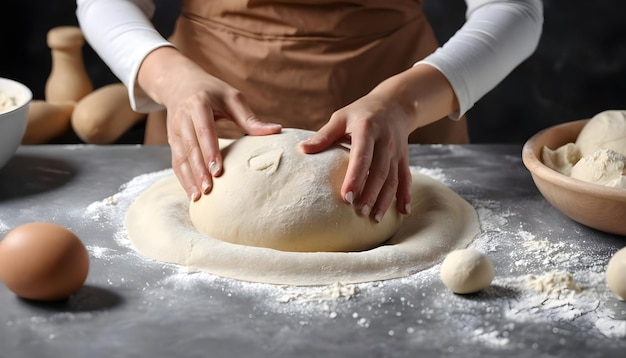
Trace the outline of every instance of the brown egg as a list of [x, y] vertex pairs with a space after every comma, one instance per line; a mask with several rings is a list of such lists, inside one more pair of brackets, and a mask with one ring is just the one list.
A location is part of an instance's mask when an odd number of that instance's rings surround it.
[[0, 280], [13, 292], [20, 297], [33, 300], [50, 301], [65, 299], [79, 290], [85, 282], [89, 269], [89, 257], [84, 245], [74, 233], [62, 226], [55, 224], [43, 222], [34, 222], [21, 225], [10, 231], [0, 243]]

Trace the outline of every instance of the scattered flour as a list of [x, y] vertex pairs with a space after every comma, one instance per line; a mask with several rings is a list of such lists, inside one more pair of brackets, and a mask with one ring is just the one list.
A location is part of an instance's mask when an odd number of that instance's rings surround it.
[[17, 107], [17, 101], [15, 97], [10, 96], [4, 92], [0, 90], [0, 113], [3, 113], [11, 110]]
[[105, 259], [109, 258], [114, 251], [114, 250], [107, 248], [98, 246], [88, 245], [86, 248], [90, 256], [94, 258], [101, 259]]
[[[626, 338], [626, 320], [616, 319], [616, 315], [626, 316], [624, 305], [620, 302], [610, 305], [612, 297], [604, 282], [604, 263], [608, 260], [607, 254], [584, 252], [577, 240], [550, 240], [559, 237], [558, 233], [537, 237], [523, 228], [523, 218], [512, 208], [504, 211], [499, 202], [469, 198], [470, 202], [476, 208], [483, 231], [471, 246], [486, 253], [505, 253], [513, 264], [507, 265], [508, 272], [496, 266], [496, 276], [491, 287], [477, 295], [475, 299], [452, 294], [439, 281], [439, 265], [402, 279], [356, 284], [337, 284], [323, 287], [279, 286], [226, 279], [164, 263], [174, 271], [157, 284], [175, 288], [171, 295], [205, 285], [222, 287], [230, 295], [261, 298], [257, 309], [296, 316], [301, 325], [308, 325], [318, 312], [331, 319], [340, 318], [353, 320], [356, 329], [372, 328], [390, 316], [401, 317], [419, 315], [419, 319], [386, 329], [388, 336], [411, 335], [417, 342], [432, 333], [422, 327], [425, 322], [445, 324], [446, 329], [462, 331], [468, 342], [494, 347], [505, 348], [513, 344], [515, 331], [521, 325], [530, 323], [552, 325], [563, 322], [587, 327], [590, 335], [612, 339], [622, 340]], [[151, 184], [171, 173], [170, 169], [138, 176], [120, 188], [119, 192], [103, 200], [90, 204], [84, 215], [114, 230], [116, 243], [122, 247], [132, 249], [123, 255], [131, 255], [141, 265], [150, 266], [156, 263], [135, 253], [123, 227], [125, 213], [134, 198]], [[120, 254], [117, 249], [91, 246], [88, 250], [91, 256], [101, 259]], [[445, 183], [448, 179], [440, 169], [413, 168]], [[434, 295], [440, 295], [439, 299], [427, 298], [422, 287], [435, 287]], [[162, 290], [160, 299], [167, 299], [167, 293]], [[538, 272], [528, 272], [535, 267], [543, 268]], [[555, 328], [555, 334], [563, 333]]]
[[123, 185], [118, 193], [99, 201], [90, 204], [85, 211], [85, 215], [92, 220], [100, 222], [102, 225], [113, 226], [115, 240], [120, 246], [127, 247], [132, 247], [131, 243], [125, 232], [124, 225], [124, 220], [127, 209], [136, 197], [148, 187], [157, 181], [173, 173], [171, 169], [167, 169], [161, 171], [140, 175]]
[[548, 272], [539, 276], [531, 275], [527, 276], [527, 286], [540, 293], [544, 293], [547, 297], [551, 297], [559, 299], [565, 295], [573, 295], [581, 292], [582, 288], [577, 284], [573, 276], [567, 272]]
[[417, 167], [413, 167], [416, 171], [422, 174], [426, 175], [443, 183], [447, 183], [448, 179], [445, 175], [443, 169], [439, 168], [429, 168]]

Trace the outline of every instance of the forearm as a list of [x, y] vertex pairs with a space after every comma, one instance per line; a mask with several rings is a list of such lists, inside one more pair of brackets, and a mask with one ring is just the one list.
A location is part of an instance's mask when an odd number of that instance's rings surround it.
[[81, 28], [90, 45], [113, 72], [129, 89], [132, 108], [148, 112], [158, 107], [136, 86], [136, 76], [145, 57], [155, 49], [165, 46], [172, 46], [159, 33], [152, 24], [150, 18], [155, 10], [152, 0], [77, 0], [77, 7], [76, 14]]
[[467, 23], [439, 49], [417, 64], [434, 66], [446, 77], [454, 90], [459, 103], [458, 111], [449, 113], [450, 117], [457, 118], [467, 112], [476, 102], [505, 78], [518, 65], [534, 52], [539, 41], [542, 29], [543, 17], [543, 8], [541, 0], [468, 0]]

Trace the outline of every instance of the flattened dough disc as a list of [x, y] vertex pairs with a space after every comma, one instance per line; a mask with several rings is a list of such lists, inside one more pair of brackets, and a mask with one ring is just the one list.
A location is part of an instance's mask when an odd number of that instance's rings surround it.
[[290, 252], [258, 247], [235, 244], [218, 240], [199, 233], [192, 224], [188, 212], [190, 202], [174, 174], [160, 179], [139, 195], [129, 208], [125, 220], [125, 224], [130, 240], [137, 251], [152, 259], [186, 266], [192, 269], [204, 271], [223, 277], [255, 282], [297, 285], [324, 285], [337, 283], [358, 283], [404, 277], [427, 268], [441, 261], [449, 251], [467, 246], [480, 231], [477, 213], [469, 203], [445, 185], [425, 175], [414, 172], [412, 187], [412, 214], [405, 218], [400, 229], [391, 239], [380, 246], [365, 251], [353, 252]]

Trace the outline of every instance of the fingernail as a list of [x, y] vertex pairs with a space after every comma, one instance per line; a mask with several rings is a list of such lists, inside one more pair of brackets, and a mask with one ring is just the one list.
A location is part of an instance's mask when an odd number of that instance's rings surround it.
[[196, 188], [193, 188], [190, 196], [192, 201], [196, 201], [199, 200], [200, 196]]
[[370, 212], [371, 214], [371, 209], [369, 205], [364, 205], [361, 210], [362, 214], [365, 216], [369, 216]]
[[405, 213], [406, 215], [410, 215], [411, 213], [411, 207], [410, 203], [406, 203], [408, 204], [405, 204]]
[[205, 195], [206, 194], [211, 190], [211, 184], [207, 181], [209, 180], [203, 180], [202, 185], [202, 191]]
[[221, 166], [218, 162], [214, 161], [211, 161], [209, 164], [209, 170], [212, 176], [216, 176], [219, 172], [221, 168]]
[[375, 214], [374, 220], [379, 223], [381, 222], [384, 215], [383, 211], [377, 211], [376, 216]]
[[354, 195], [352, 191], [351, 191], [346, 194], [345, 199], [347, 203], [351, 204], [353, 203]]

